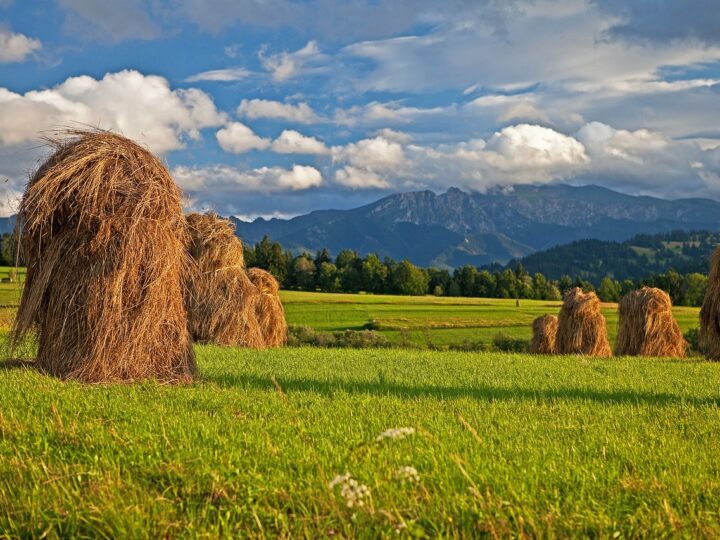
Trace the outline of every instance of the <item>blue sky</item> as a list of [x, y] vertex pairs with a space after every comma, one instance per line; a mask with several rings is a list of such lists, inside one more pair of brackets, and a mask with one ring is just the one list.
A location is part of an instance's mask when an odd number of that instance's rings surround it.
[[161, 155], [186, 194], [188, 208], [207, 209], [243, 217], [296, 215], [316, 209], [353, 207], [393, 192], [421, 189], [443, 191], [451, 186], [475, 190], [526, 183], [595, 183], [626, 192], [669, 197], [720, 197], [720, 0], [471, 0], [399, 0], [299, 1], [279, 0], [60, 0], [54, 1], [0, 0], [0, 180], [0, 214], [12, 213], [29, 173], [47, 153], [39, 137], [63, 126], [87, 125], [120, 131]]

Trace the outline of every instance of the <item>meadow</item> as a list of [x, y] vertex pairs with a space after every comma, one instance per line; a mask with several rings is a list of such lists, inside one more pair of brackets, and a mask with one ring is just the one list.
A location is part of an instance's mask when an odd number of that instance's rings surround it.
[[[20, 362], [0, 362], [0, 537], [180, 537], [468, 537], [716, 537], [720, 535], [720, 465], [720, 365], [706, 361], [633, 358], [542, 357], [525, 354], [449, 352], [394, 349], [329, 349], [298, 347], [259, 351], [196, 345], [200, 377], [192, 384], [170, 385], [154, 383], [85, 385], [44, 376]], [[490, 339], [499, 331], [529, 340], [531, 319], [559, 309], [559, 303], [456, 298], [400, 297], [282, 292], [289, 322], [323, 331], [372, 328], [393, 340], [443, 344]], [[0, 305], [11, 318], [19, 289], [17, 284], [0, 282]], [[697, 326], [697, 308], [675, 308], [683, 331]], [[614, 305], [603, 306], [613, 338], [617, 322]]]

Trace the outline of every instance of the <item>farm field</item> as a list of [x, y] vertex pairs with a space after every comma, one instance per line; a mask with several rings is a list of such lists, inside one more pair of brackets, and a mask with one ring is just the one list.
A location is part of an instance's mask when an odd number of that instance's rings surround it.
[[[261, 352], [198, 346], [200, 380], [185, 387], [155, 384], [86, 385], [64, 383], [26, 368], [0, 368], [0, 536], [91, 537], [287, 537], [468, 536], [717, 537], [720, 533], [720, 469], [716, 461], [720, 448], [720, 366], [709, 362], [619, 359], [391, 350], [332, 350], [297, 348]], [[335, 476], [347, 474], [369, 489], [329, 486]]]

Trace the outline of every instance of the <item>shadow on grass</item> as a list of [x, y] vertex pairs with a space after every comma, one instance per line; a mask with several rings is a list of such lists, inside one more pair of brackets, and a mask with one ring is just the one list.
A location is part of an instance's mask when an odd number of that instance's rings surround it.
[[[691, 397], [660, 392], [634, 391], [621, 389], [608, 391], [589, 388], [570, 387], [555, 389], [544, 388], [538, 389], [515, 387], [508, 388], [480, 385], [471, 387], [449, 386], [428, 386], [408, 385], [394, 382], [350, 381], [335, 380], [329, 381], [305, 378], [280, 378], [275, 379], [284, 392], [291, 396], [293, 392], [307, 392], [330, 396], [338, 392], [344, 392], [354, 394], [373, 394], [381, 396], [393, 396], [409, 398], [428, 397], [439, 399], [449, 399], [470, 398], [483, 401], [496, 401], [519, 400], [542, 402], [567, 401], [591, 401], [612, 404], [622, 404], [675, 405], [680, 403], [695, 406], [720, 406], [720, 397]], [[272, 379], [258, 376], [224, 374], [226, 375], [203, 375], [200, 379], [226, 387], [249, 387], [265, 390], [278, 391]]]
[[36, 367], [34, 360], [16, 359], [8, 359], [0, 361], [0, 370], [23, 369], [21, 368], [31, 369], [35, 369]]

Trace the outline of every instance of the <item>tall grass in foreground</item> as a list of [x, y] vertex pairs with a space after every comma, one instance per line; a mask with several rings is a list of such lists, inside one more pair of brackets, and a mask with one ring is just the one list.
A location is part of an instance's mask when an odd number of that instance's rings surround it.
[[26, 369], [0, 369], [0, 531], [7, 536], [171, 537], [222, 536], [282, 537], [469, 536], [666, 536], [717, 537], [720, 533], [720, 466], [720, 365], [706, 362], [515, 355], [376, 350], [285, 349], [259, 352], [207, 347], [197, 348], [201, 380], [185, 386], [155, 384], [86, 386], [60, 382]]

